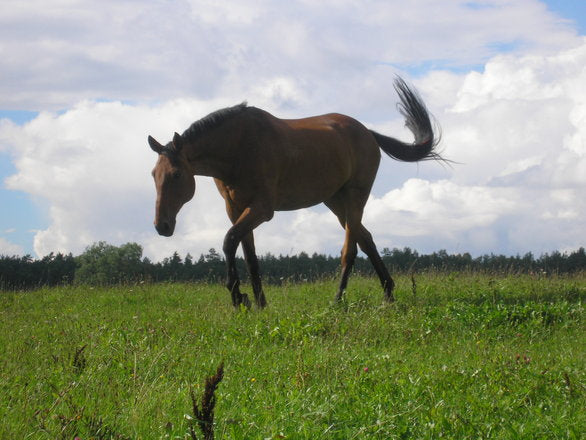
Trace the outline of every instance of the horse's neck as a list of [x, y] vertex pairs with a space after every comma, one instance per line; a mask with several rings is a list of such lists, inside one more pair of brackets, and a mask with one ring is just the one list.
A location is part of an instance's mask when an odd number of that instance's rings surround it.
[[216, 161], [212, 159], [199, 159], [196, 161], [191, 163], [192, 167], [192, 171], [194, 175], [207, 176], [216, 178], [222, 180], [226, 180], [230, 174], [229, 169], [224, 162]]
[[230, 155], [230, 151], [226, 151], [226, 145], [231, 145], [217, 138], [216, 142], [196, 142], [189, 144], [189, 149], [187, 153], [188, 162], [190, 163], [194, 175], [208, 176], [224, 180], [228, 179], [234, 167], [234, 163], [233, 156]]

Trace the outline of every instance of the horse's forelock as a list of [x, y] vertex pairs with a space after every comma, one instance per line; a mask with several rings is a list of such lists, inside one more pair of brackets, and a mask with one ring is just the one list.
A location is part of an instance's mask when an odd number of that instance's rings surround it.
[[178, 152], [172, 142], [169, 142], [169, 143], [165, 145], [160, 154], [168, 158], [171, 162], [171, 163], [175, 165], [178, 162], [179, 156]]

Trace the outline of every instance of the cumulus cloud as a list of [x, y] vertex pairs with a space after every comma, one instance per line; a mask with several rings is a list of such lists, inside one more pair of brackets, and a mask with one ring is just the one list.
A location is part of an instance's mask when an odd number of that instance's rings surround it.
[[[439, 107], [444, 131], [445, 154], [459, 162], [450, 171], [449, 181], [408, 182], [398, 191], [392, 191], [373, 204], [373, 209], [382, 204], [390, 215], [399, 206], [416, 206], [415, 217], [434, 226], [436, 233], [420, 224], [420, 229], [433, 236], [459, 231], [459, 238], [454, 237], [441, 241], [452, 250], [463, 249], [478, 252], [494, 249], [510, 253], [528, 251], [542, 252], [561, 247], [567, 249], [584, 245], [582, 232], [585, 228], [586, 205], [581, 195], [586, 181], [586, 137], [584, 131], [586, 96], [585, 85], [586, 40], [580, 46], [551, 55], [498, 56], [488, 61], [483, 71], [459, 75], [435, 72], [421, 79], [418, 83], [423, 92], [430, 95], [430, 101]], [[476, 246], [465, 231], [477, 238], [484, 229], [492, 238], [489, 246]], [[444, 83], [450, 91], [450, 100], [442, 89]], [[390, 241], [406, 242], [391, 234]], [[439, 207], [451, 207], [449, 212]]]
[[35, 119], [22, 127], [9, 126], [9, 133], [4, 133], [5, 142], [9, 142], [17, 153], [15, 163], [18, 173], [6, 179], [6, 186], [11, 189], [21, 190], [48, 201], [51, 224], [48, 229], [36, 233], [34, 245], [37, 254], [44, 255], [52, 251], [80, 252], [86, 246], [97, 240], [106, 240], [111, 242], [140, 241], [146, 233], [151, 231], [154, 205], [154, 187], [150, 173], [156, 157], [145, 141], [149, 133], [166, 141], [178, 127], [186, 127], [191, 121], [187, 115], [204, 114], [218, 103], [178, 100], [153, 107], [132, 106], [115, 102], [105, 103], [83, 102], [63, 114], [43, 112]]

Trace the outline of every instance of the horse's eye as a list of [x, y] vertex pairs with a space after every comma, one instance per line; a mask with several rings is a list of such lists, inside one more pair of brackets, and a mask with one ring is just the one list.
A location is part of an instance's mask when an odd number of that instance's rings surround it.
[[177, 180], [178, 179], [179, 179], [181, 175], [180, 171], [175, 171], [172, 175], [173, 179]]

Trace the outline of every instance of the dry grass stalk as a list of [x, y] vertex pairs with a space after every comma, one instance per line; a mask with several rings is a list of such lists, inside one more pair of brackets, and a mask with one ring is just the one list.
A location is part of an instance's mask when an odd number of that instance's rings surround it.
[[[190, 390], [190, 395], [192, 403], [192, 408], [194, 419], [197, 423], [203, 435], [204, 440], [213, 440], [214, 436], [214, 409], [216, 402], [215, 392], [219, 383], [224, 378], [223, 361], [218, 367], [215, 375], [208, 377], [205, 382], [205, 388], [201, 400], [201, 405], [198, 404], [192, 387]], [[193, 440], [197, 440], [193, 421], [190, 427], [190, 435]]]

